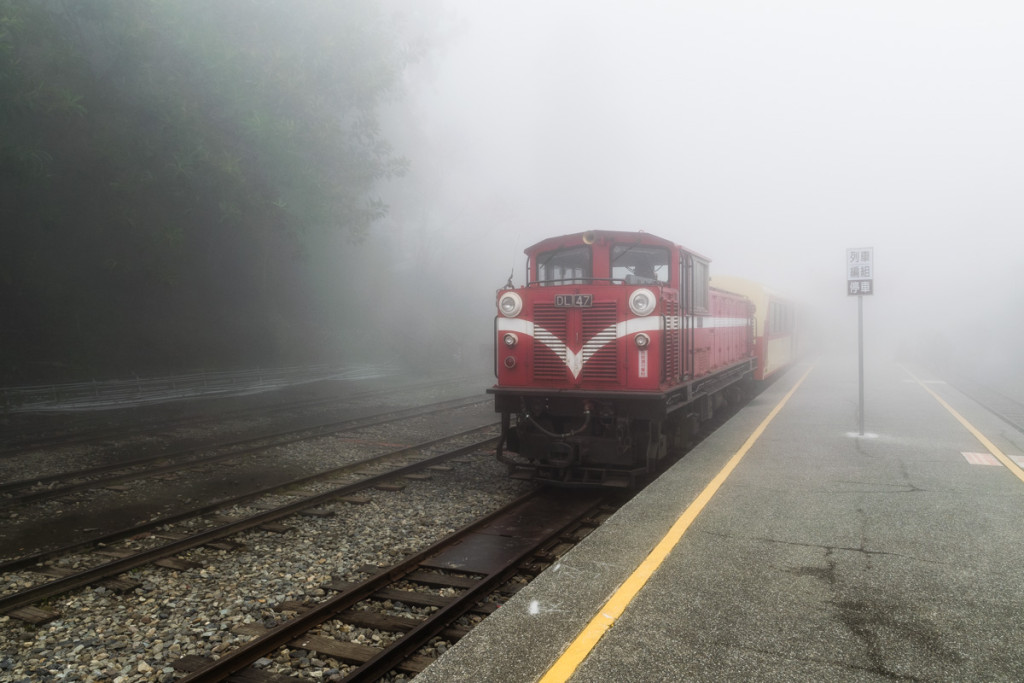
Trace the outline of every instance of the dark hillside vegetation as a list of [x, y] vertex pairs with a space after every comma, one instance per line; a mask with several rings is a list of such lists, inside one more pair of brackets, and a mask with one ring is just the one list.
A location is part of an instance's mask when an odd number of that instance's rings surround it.
[[374, 184], [403, 171], [406, 163], [381, 136], [375, 116], [379, 106], [393, 92], [404, 67], [418, 55], [412, 29], [375, 0], [89, 0], [0, 1], [0, 384], [330, 361], [345, 353], [345, 329], [339, 322], [346, 300], [359, 293], [326, 291], [328, 271], [358, 257], [356, 244], [386, 212]]

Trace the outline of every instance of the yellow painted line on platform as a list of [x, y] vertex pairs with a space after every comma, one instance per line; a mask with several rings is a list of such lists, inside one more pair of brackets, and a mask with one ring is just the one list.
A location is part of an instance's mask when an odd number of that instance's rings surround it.
[[996, 458], [1017, 478], [1024, 482], [1024, 470], [1006, 455], [950, 405], [906, 368], [903, 368], [907, 373], [959, 422]]
[[567, 681], [604, 635], [621, 615], [676, 545], [697, 516], [702, 511], [753, 445], [812, 371], [812, 365], [754, 431], [720, 471], [689, 506], [683, 512], [666, 534], [638, 567], [612, 595], [597, 614], [542, 677], [539, 683], [554, 683]]

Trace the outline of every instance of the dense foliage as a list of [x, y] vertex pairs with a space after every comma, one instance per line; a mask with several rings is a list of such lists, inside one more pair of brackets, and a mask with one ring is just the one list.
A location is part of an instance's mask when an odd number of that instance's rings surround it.
[[[403, 171], [404, 163], [381, 136], [374, 113], [414, 54], [410, 37], [382, 3], [371, 0], [58, 0], [0, 1], [0, 383], [105, 376], [329, 360], [340, 344], [333, 311], [345, 302], [324, 292], [323, 266], [349, 258], [343, 249], [364, 234], [387, 209], [373, 194], [376, 181]], [[309, 258], [325, 249], [336, 249], [337, 258]]]

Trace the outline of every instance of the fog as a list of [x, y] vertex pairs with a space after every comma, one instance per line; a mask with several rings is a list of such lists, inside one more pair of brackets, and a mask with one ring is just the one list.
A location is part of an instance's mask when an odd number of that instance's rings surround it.
[[391, 136], [411, 161], [410, 174], [386, 188], [391, 210], [388, 233], [402, 235], [406, 252], [434, 251], [448, 266], [433, 275], [456, 289], [467, 310], [479, 311], [480, 329], [489, 334], [494, 290], [503, 285], [515, 264], [515, 283], [523, 283], [523, 247], [550, 235], [589, 229], [646, 230], [711, 257], [713, 272], [754, 278], [805, 303], [820, 341], [830, 347], [856, 345], [857, 298], [846, 295], [844, 252], [849, 247], [874, 247], [876, 293], [864, 300], [866, 344], [884, 356], [957, 353], [992, 369], [1012, 357], [1024, 300], [1017, 282], [1022, 261], [1024, 200], [1024, 42], [1024, 6], [1011, 2], [582, 2], [446, 0], [440, 49], [405, 73], [405, 98], [390, 116]]

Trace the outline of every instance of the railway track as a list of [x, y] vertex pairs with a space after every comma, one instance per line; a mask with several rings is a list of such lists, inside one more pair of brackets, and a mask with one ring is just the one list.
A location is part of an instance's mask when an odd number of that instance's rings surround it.
[[[254, 397], [263, 398], [266, 394], [204, 398], [189, 407], [179, 406], [181, 399], [169, 399], [165, 404], [130, 407], [104, 406], [101, 415], [83, 416], [77, 413], [56, 412], [60, 422], [48, 418], [45, 425], [14, 426], [8, 425], [0, 445], [0, 458], [14, 456], [30, 450], [59, 448], [128, 440], [141, 437], [147, 440], [154, 434], [171, 434], [187, 429], [193, 430], [237, 420], [255, 421], [298, 412], [305, 414], [318, 410], [338, 409], [377, 403], [392, 397], [400, 397], [414, 391], [465, 385], [465, 377], [443, 381], [429, 380], [405, 384], [401, 387], [332, 393], [327, 396], [284, 398], [277, 394], [270, 403], [254, 402]], [[248, 404], [243, 406], [235, 405], [240, 401]], [[227, 404], [214, 407], [216, 403]]]
[[[140, 566], [161, 561], [171, 569], [188, 569], [187, 564], [168, 560], [189, 549], [224, 541], [244, 531], [277, 523], [281, 520], [398, 478], [408, 476], [494, 444], [492, 434], [468, 445], [449, 449], [438, 455], [414, 455], [436, 448], [440, 440], [401, 449], [296, 481], [290, 481], [260, 492], [177, 515], [118, 530], [101, 538], [37, 555], [24, 557], [0, 564], [0, 572], [27, 570], [50, 579], [19, 591], [0, 596], [0, 612], [31, 623], [40, 624], [60, 616], [51, 611], [31, 606], [36, 603], [100, 581], [109, 580]], [[258, 497], [286, 489], [293, 500], [239, 519], [215, 518], [215, 523], [201, 531], [182, 536], [173, 532], [158, 533], [154, 537], [168, 541], [142, 550], [132, 550], [111, 546], [116, 541], [148, 532], [199, 514], [210, 515], [221, 509], [244, 502], [259, 505]], [[93, 566], [72, 572], [46, 561], [93, 546], [98, 546]], [[324, 484], [320, 490], [297, 490], [299, 484], [311, 485], [316, 483]], [[331, 479], [349, 474], [355, 481], [339, 483]], [[375, 473], [367, 472], [372, 467], [382, 470]]]
[[[530, 488], [504, 479], [493, 457], [494, 416], [487, 399], [479, 394], [422, 409], [390, 410], [357, 420], [326, 420], [330, 412], [312, 408], [320, 416], [299, 416], [309, 431], [282, 429], [271, 443], [221, 437], [217, 462], [202, 462], [198, 451], [178, 447], [173, 453], [143, 453], [131, 446], [109, 453], [116, 462], [103, 462], [86, 448], [52, 454], [40, 475], [5, 484], [0, 495], [16, 501], [0, 505], [5, 561], [0, 560], [0, 675], [40, 681], [62, 676], [74, 680], [175, 681], [172, 664], [179, 657], [215, 656], [251, 637], [233, 628], [256, 632], [339, 591], [337, 581], [362, 582], [358, 567], [382, 566], [431, 543], [469, 520]], [[27, 453], [21, 465], [16, 458], [0, 459], [0, 470], [7, 474], [36, 465], [36, 453]], [[413, 616], [403, 612], [375, 619], [388, 627]], [[469, 626], [447, 626], [441, 633], [452, 642]], [[394, 405], [416, 401], [412, 394], [384, 402]], [[438, 608], [433, 605], [407, 607], [416, 614]], [[264, 447], [264, 454], [243, 454], [246, 446]], [[44, 538], [33, 535], [49, 526], [59, 530]], [[150, 497], [160, 501], [139, 513]], [[287, 667], [287, 660], [270, 665], [270, 669]], [[361, 637], [367, 627], [351, 624]], [[464, 619], [480, 619], [477, 609]], [[228, 600], [231, 589], [243, 592]]]
[[[236, 622], [231, 637], [216, 635], [228, 626], [206, 620], [197, 654], [171, 655], [178, 650], [178, 636], [162, 665], [153, 658], [116, 669], [102, 667], [110, 650], [96, 642], [84, 652], [68, 650], [55, 671], [92, 666], [93, 675], [121, 673], [126, 681], [176, 681], [170, 670], [187, 674], [186, 680], [240, 680], [269, 682], [283, 679], [289, 662], [312, 661], [311, 667], [332, 666], [321, 680], [349, 680], [375, 680], [393, 670], [406, 679], [429, 664], [444, 647], [458, 639], [549, 562], [562, 554], [612, 511], [594, 512], [606, 494], [557, 491], [540, 494], [546, 503], [532, 497], [453, 534], [446, 544], [436, 543], [391, 567], [379, 562], [344, 568], [313, 590], [274, 588], [291, 598], [272, 604], [278, 619]], [[244, 557], [284, 542], [336, 523], [316, 512], [339, 500], [343, 505], [333, 519], [344, 519], [365, 504], [345, 499], [372, 488], [375, 498], [407, 495], [388, 483], [409, 476], [412, 487], [433, 502], [443, 496], [458, 498], [462, 488], [448, 477], [462, 470], [462, 464], [422, 481], [407, 470], [395, 469], [307, 495], [243, 520], [217, 519], [215, 524], [185, 539], [159, 529], [152, 536], [168, 541], [128, 556], [127, 550], [107, 543], [96, 549], [108, 560], [71, 574], [60, 561], [25, 569], [62, 575], [0, 603], [0, 628], [9, 630], [16, 604], [32, 600], [29, 611], [47, 612], [62, 603], [76, 612], [63, 614], [56, 631], [42, 624], [54, 615], [43, 615], [37, 633], [103, 632], [104, 626], [88, 627], [90, 616], [112, 608], [135, 632], [136, 603], [160, 601], [162, 576], [181, 576], [174, 583], [205, 584], [214, 580], [221, 564], [249, 564]], [[415, 464], [421, 470], [438, 467], [438, 459], [474, 462], [495, 474], [491, 440], [475, 442]], [[236, 585], [237, 599], [222, 587], [212, 605], [251, 603], [252, 586]], [[575, 508], [582, 522], [560, 521], [564, 511]], [[176, 621], [179, 634], [196, 620]], [[353, 637], [372, 628], [373, 641]], [[304, 509], [315, 514], [287, 521]], [[250, 573], [264, 574], [257, 559]], [[204, 648], [201, 644], [208, 633], [216, 638]], [[584, 511], [580, 497], [594, 497]], [[125, 641], [117, 637], [111, 647], [122, 648]]]
[[[190, 673], [182, 682], [197, 683], [231, 680], [230, 676], [243, 675], [246, 681], [273, 680], [269, 674], [248, 668], [286, 645], [335, 657], [353, 666], [343, 681], [376, 681], [395, 669], [407, 674], [416, 674], [431, 662], [416, 652], [447, 628], [449, 638], [462, 636], [452, 625], [461, 616], [475, 609], [486, 612], [497, 604], [491, 601], [518, 571], [534, 574], [600, 524], [598, 513], [609, 514], [607, 493], [540, 490], [532, 493], [454, 533], [434, 545], [388, 568], [367, 567], [363, 571], [371, 575], [361, 582], [332, 581], [327, 587], [336, 594], [313, 605], [291, 605], [296, 616], [269, 630], [258, 626], [247, 630], [254, 639], [214, 660], [192, 656], [173, 663], [176, 669]], [[330, 620], [372, 626], [395, 633], [396, 638], [378, 648], [355, 644], [313, 632]], [[431, 614], [420, 620], [382, 616], [359, 606], [389, 600], [435, 608]], [[436, 588], [448, 589], [450, 596], [437, 595]]]
[[424, 416], [485, 403], [478, 395], [420, 407], [393, 411], [362, 418], [336, 420], [265, 433], [240, 439], [220, 440], [200, 445], [170, 450], [156, 454], [111, 462], [84, 468], [0, 484], [0, 510], [69, 495], [77, 492], [115, 485], [224, 461], [330, 434], [337, 434], [408, 418]]
[[[214, 507], [265, 489], [365, 459], [368, 454], [387, 452], [399, 447], [494, 423], [494, 416], [479, 397], [470, 397], [419, 408], [388, 412], [355, 422], [344, 422], [281, 436], [267, 443], [244, 440], [223, 450], [205, 454], [188, 455], [182, 461], [172, 460], [63, 483], [35, 484], [16, 493], [26, 496], [15, 503], [0, 503], [0, 517], [11, 521], [0, 526], [0, 561], [61, 547], [78, 540], [97, 542], [114, 531], [153, 521], [179, 518], [204, 505]], [[16, 492], [9, 489], [4, 495], [10, 499]]]

